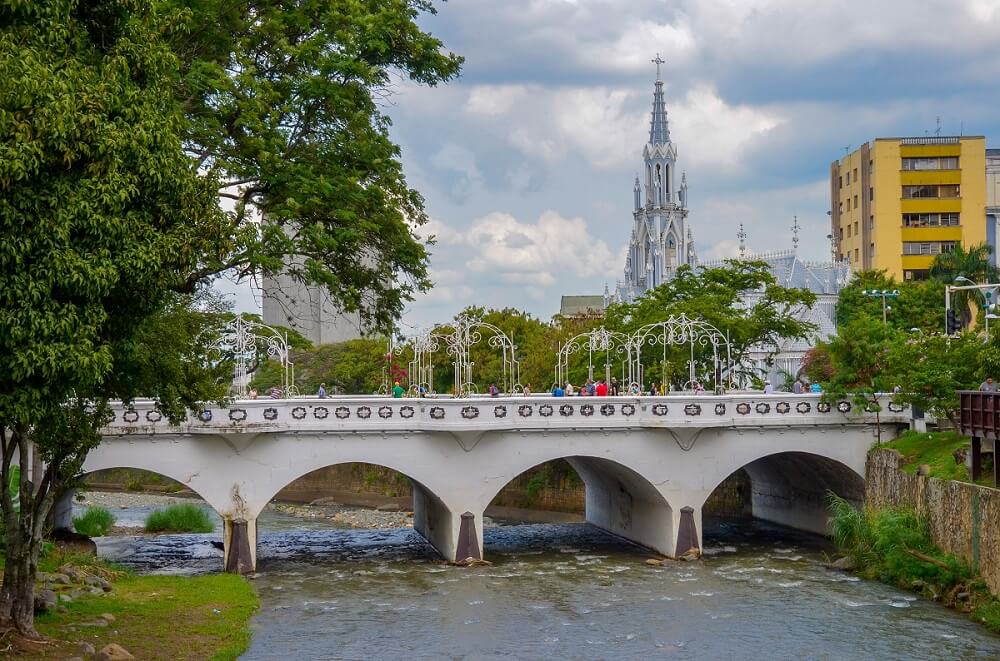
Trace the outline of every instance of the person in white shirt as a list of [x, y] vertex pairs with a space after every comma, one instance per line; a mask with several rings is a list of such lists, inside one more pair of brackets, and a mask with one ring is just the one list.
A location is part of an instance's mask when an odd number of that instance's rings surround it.
[[764, 391], [764, 394], [773, 394], [774, 392], [774, 388], [770, 381], [765, 381]]

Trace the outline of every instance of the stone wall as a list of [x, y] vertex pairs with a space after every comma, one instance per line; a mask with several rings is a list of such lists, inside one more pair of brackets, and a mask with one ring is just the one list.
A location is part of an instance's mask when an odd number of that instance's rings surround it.
[[1000, 490], [954, 481], [916, 475], [901, 470], [902, 457], [896, 450], [878, 449], [871, 452], [866, 468], [866, 503], [874, 508], [891, 506], [911, 508], [927, 517], [933, 542], [941, 549], [966, 561], [981, 575], [992, 593], [1000, 595]]

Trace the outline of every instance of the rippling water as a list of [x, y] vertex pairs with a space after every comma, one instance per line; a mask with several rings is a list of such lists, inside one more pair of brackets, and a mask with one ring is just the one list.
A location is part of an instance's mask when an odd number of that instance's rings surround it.
[[[254, 639], [245, 659], [530, 659], [765, 658], [769, 659], [1000, 658], [1000, 639], [954, 612], [895, 589], [824, 568], [823, 540], [761, 525], [717, 526], [706, 531], [706, 558], [699, 562], [675, 562], [662, 567], [648, 567], [644, 551], [587, 525], [563, 524], [486, 528], [485, 549], [493, 567], [457, 568], [441, 564], [423, 540], [411, 530], [290, 530], [261, 534], [257, 585], [262, 609], [253, 621]], [[185, 535], [138, 541], [124, 559], [148, 570], [218, 570], [222, 555], [210, 542], [218, 535]]]

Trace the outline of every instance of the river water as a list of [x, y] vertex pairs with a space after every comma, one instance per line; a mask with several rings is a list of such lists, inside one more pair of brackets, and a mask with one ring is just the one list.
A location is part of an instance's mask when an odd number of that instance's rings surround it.
[[[1000, 639], [957, 613], [902, 591], [824, 567], [828, 545], [820, 538], [757, 523], [706, 525], [706, 556], [702, 561], [647, 565], [648, 552], [585, 524], [514, 525], [485, 528], [483, 546], [493, 566], [464, 568], [442, 565], [432, 550], [412, 529], [358, 530], [331, 528], [328, 522], [304, 520], [276, 512], [265, 512], [260, 521], [258, 589], [262, 608], [253, 621], [254, 638], [244, 660], [319, 659], [734, 659], [938, 659], [1000, 658]], [[101, 553], [145, 571], [190, 573], [220, 569], [219, 534], [100, 539]]]

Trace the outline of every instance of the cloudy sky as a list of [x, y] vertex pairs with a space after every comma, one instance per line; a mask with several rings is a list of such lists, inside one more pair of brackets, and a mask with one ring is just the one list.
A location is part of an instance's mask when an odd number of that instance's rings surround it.
[[430, 268], [436, 287], [411, 305], [404, 319], [404, 331], [445, 320], [467, 305], [516, 306], [546, 319], [557, 311], [562, 294], [597, 294], [620, 278], [631, 225], [632, 181], [642, 164], [641, 151], [647, 138], [657, 51], [667, 62], [662, 68], [671, 133], [689, 182], [690, 223], [701, 260], [735, 255], [737, 225], [744, 223], [751, 250], [790, 249], [793, 214], [802, 226], [800, 253], [808, 259], [828, 259], [829, 163], [874, 136], [933, 134], [939, 116], [942, 134], [984, 134], [990, 147], [1000, 147], [1000, 0], [810, 0], [450, 0], [420, 22], [466, 60], [462, 78], [444, 87], [420, 88], [401, 81], [387, 105], [410, 184], [423, 194], [432, 223], [423, 231], [437, 236]]

